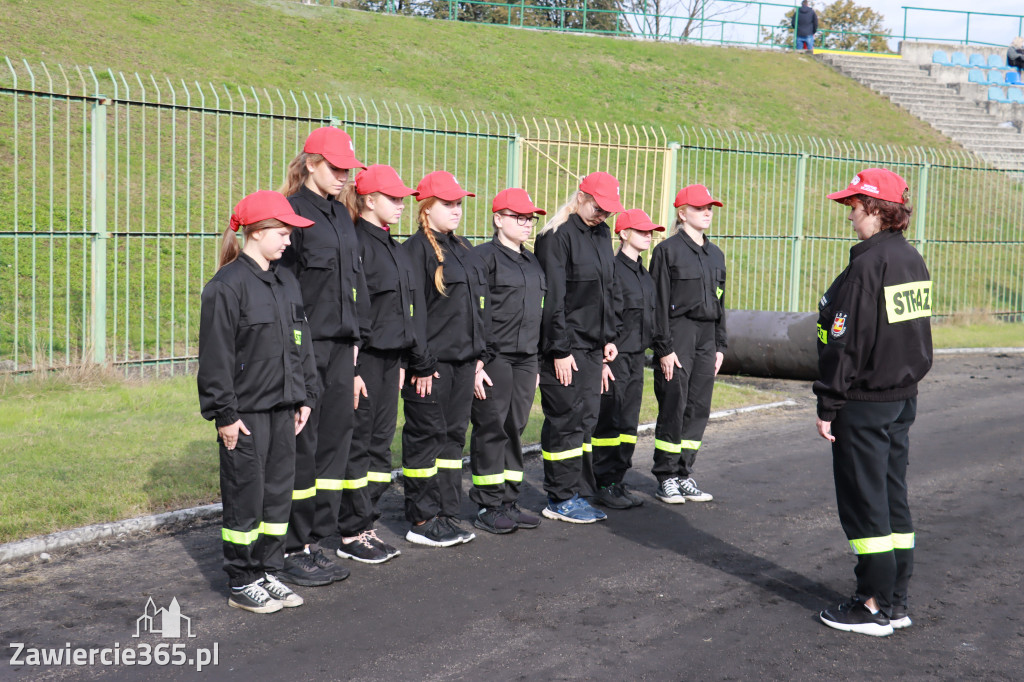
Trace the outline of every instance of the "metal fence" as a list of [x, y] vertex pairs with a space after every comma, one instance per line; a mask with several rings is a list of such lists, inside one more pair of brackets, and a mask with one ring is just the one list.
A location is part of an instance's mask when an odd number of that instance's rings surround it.
[[[490, 238], [490, 197], [507, 186], [524, 186], [549, 213], [570, 197], [583, 174], [602, 169], [619, 177], [626, 206], [643, 208], [668, 226], [673, 223], [672, 199], [679, 186], [702, 181], [724, 200], [711, 231], [729, 259], [728, 306], [768, 310], [813, 310], [819, 295], [845, 263], [853, 238], [843, 208], [823, 198], [865, 166], [884, 165], [904, 174], [915, 193], [915, 218], [909, 236], [924, 253], [936, 281], [938, 312], [982, 311], [1018, 319], [1024, 312], [1024, 190], [1017, 175], [992, 169], [965, 152], [883, 147], [826, 140], [679, 128], [674, 130], [520, 118], [505, 115], [380, 103], [344, 96], [179, 82], [139, 75], [7, 61], [0, 88], [0, 371], [30, 371], [90, 361], [140, 365], [175, 362], [196, 356], [199, 292], [214, 271], [217, 248], [233, 204], [249, 191], [280, 187], [286, 166], [313, 127], [339, 124], [353, 135], [361, 161], [392, 164], [409, 184], [435, 169], [451, 170], [478, 198], [467, 200], [462, 232], [477, 241]], [[398, 233], [415, 231], [410, 210]]]

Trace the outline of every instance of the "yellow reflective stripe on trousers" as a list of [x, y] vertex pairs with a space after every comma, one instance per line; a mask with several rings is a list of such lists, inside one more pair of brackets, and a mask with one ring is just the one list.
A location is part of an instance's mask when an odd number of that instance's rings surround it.
[[233, 544], [242, 545], [249, 545], [255, 542], [259, 537], [261, 533], [261, 528], [259, 527], [250, 531], [237, 531], [226, 528], [222, 528], [222, 540]]
[[637, 444], [637, 436], [629, 434], [620, 434], [619, 439], [620, 443], [627, 444], [625, 443], [632, 444]]
[[276, 536], [283, 536], [287, 534], [288, 523], [262, 523], [261, 528], [262, 534]]
[[316, 488], [319, 490], [326, 490], [337, 491], [342, 489], [343, 485], [343, 481], [339, 479], [316, 479]]
[[295, 500], [299, 500], [311, 498], [315, 495], [316, 487], [313, 487], [301, 490], [293, 490], [292, 499]]
[[462, 469], [462, 459], [442, 459], [438, 458], [436, 461], [436, 468], [453, 469]]
[[368, 477], [365, 476], [359, 479], [346, 479], [342, 481], [342, 489], [357, 489], [365, 487], [368, 485]]
[[561, 452], [549, 452], [542, 449], [542, 459], [549, 461], [557, 461], [569, 459], [576, 457], [581, 457], [583, 453], [583, 448], [581, 447]]
[[582, 444], [582, 451], [585, 452], [592, 452], [592, 448], [593, 448], [592, 442], [586, 442]]
[[616, 446], [620, 444], [621, 440], [619, 437], [614, 438], [592, 438], [592, 445], [599, 447], [605, 446], [604, 447]]
[[680, 442], [680, 450], [684, 449], [697, 450], [701, 447], [702, 441], [684, 440]]
[[385, 483], [390, 483], [392, 478], [390, 472], [374, 472], [370, 471], [372, 472], [368, 472], [367, 477], [368, 482]]
[[522, 471], [509, 470], [505, 470], [504, 475], [505, 481], [512, 482], [522, 482], [524, 475]]
[[853, 539], [849, 541], [854, 553], [859, 555], [888, 552], [894, 549], [893, 538], [891, 534], [886, 536], [869, 538]]
[[474, 485], [482, 486], [487, 485], [499, 485], [505, 482], [505, 473], [498, 473], [500, 474], [484, 475], [479, 476], [477, 475], [472, 475], [472, 481]]
[[681, 450], [681, 446], [682, 445], [656, 439], [655, 442], [655, 448], [666, 452], [673, 453], [679, 453]]
[[915, 535], [912, 531], [911, 533], [893, 533], [891, 534], [894, 549], [913, 549], [915, 546]]
[[428, 478], [436, 475], [438, 471], [437, 466], [429, 468], [415, 469], [403, 468], [402, 471], [404, 476], [412, 478]]

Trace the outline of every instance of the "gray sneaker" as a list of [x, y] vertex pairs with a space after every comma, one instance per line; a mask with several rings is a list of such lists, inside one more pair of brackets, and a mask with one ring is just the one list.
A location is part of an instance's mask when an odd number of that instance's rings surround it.
[[262, 581], [259, 581], [260, 586], [274, 599], [279, 601], [284, 608], [289, 608], [301, 606], [304, 602], [302, 598], [289, 588], [278, 580], [274, 575], [267, 573]]
[[281, 610], [284, 606], [282, 602], [273, 598], [264, 588], [259, 580], [239, 588], [232, 588], [228, 601], [229, 606], [257, 613], [273, 613]]
[[677, 482], [682, 495], [686, 501], [692, 501], [701, 502], [714, 500], [711, 494], [701, 491], [697, 486], [692, 477], [685, 479], [681, 479]]
[[405, 539], [409, 542], [434, 547], [448, 547], [462, 543], [461, 537], [437, 516], [419, 525], [413, 525], [407, 533]]

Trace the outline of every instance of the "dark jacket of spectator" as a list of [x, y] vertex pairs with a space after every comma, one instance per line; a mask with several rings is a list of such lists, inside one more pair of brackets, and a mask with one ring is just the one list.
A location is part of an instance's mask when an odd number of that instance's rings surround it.
[[818, 19], [815, 11], [809, 6], [805, 5], [798, 8], [797, 12], [794, 16], [793, 23], [797, 36], [804, 37], [814, 35], [818, 29]]

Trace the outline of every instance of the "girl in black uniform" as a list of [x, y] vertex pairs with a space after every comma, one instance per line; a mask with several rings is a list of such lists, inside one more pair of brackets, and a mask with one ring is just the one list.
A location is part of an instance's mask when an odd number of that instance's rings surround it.
[[653, 349], [656, 360], [654, 384], [659, 411], [656, 427], [653, 471], [658, 481], [657, 499], [670, 504], [679, 504], [688, 501], [710, 501], [713, 496], [700, 490], [690, 474], [708, 421], [715, 377], [721, 367], [727, 342], [723, 301], [726, 277], [725, 254], [703, 234], [711, 225], [713, 207], [724, 205], [713, 197], [704, 185], [685, 186], [677, 195], [674, 204], [677, 208], [676, 234], [659, 243], [653, 250], [650, 271], [656, 285], [657, 306], [656, 327]]
[[655, 285], [639, 256], [650, 247], [653, 231], [664, 231], [664, 227], [654, 224], [648, 215], [640, 209], [631, 209], [617, 216], [615, 231], [622, 243], [615, 259], [615, 279], [622, 297], [622, 306], [618, 316], [618, 331], [615, 342], [618, 352], [616, 359], [604, 366], [600, 412], [593, 439], [594, 472], [598, 489], [594, 501], [612, 509], [626, 509], [643, 504], [642, 499], [630, 490], [623, 480], [626, 471], [630, 468], [636, 441], [644, 384], [645, 351], [652, 343], [655, 313]]
[[613, 361], [618, 353], [614, 343], [617, 288], [614, 283], [614, 258], [609, 227], [604, 221], [613, 213], [622, 212], [618, 181], [608, 173], [595, 172], [582, 179], [578, 193], [549, 220], [536, 239], [536, 254], [545, 272], [548, 287], [542, 317], [542, 350], [540, 384], [544, 416], [541, 439], [548, 504], [542, 512], [545, 517], [575, 523], [591, 523], [608, 518], [604, 513], [592, 507], [582, 495], [594, 494], [591, 437], [600, 407], [602, 364]]
[[322, 585], [348, 576], [348, 570], [334, 563], [324, 554], [319, 543], [328, 538], [337, 543], [339, 509], [344, 487], [355, 484], [344, 479], [354, 420], [354, 405], [364, 391], [355, 369], [360, 341], [366, 332], [368, 307], [366, 287], [358, 255], [356, 234], [347, 209], [336, 200], [348, 179], [350, 169], [366, 167], [355, 157], [352, 140], [345, 132], [331, 126], [313, 130], [301, 151], [289, 165], [283, 191], [296, 213], [314, 221], [314, 227], [296, 236], [282, 260], [298, 277], [313, 337], [315, 355], [324, 393], [297, 444], [296, 481], [287, 544], [286, 566], [280, 577], [299, 585]]
[[523, 457], [520, 439], [528, 421], [537, 385], [541, 314], [546, 288], [544, 274], [535, 256], [521, 245], [528, 240], [538, 215], [547, 213], [534, 205], [528, 193], [524, 189], [513, 188], [500, 191], [492, 203], [495, 232], [493, 240], [476, 247], [475, 251], [485, 263], [491, 304], [484, 312], [494, 352], [494, 358], [476, 374], [472, 414], [471, 462], [473, 486], [469, 497], [481, 508], [473, 522], [476, 527], [494, 533], [507, 533], [520, 528], [536, 528], [542, 520], [537, 516], [519, 508], [517, 501], [523, 477]]
[[[215, 422], [220, 446], [220, 480], [223, 509], [224, 569], [229, 576], [230, 606], [263, 614], [301, 605], [303, 600], [274, 577], [283, 568], [284, 542], [294, 483], [296, 435], [302, 432], [318, 396], [319, 383], [313, 358], [311, 333], [303, 309], [299, 287], [293, 275], [276, 263], [289, 243], [292, 227], [309, 227], [312, 222], [294, 214], [286, 199], [276, 192], [262, 191], [246, 196], [236, 207], [223, 237], [218, 271], [202, 291], [199, 345], [198, 391], [202, 417]], [[240, 254], [236, 234], [241, 227], [245, 244]]]
[[404, 207], [403, 198], [417, 193], [405, 186], [394, 169], [386, 165], [374, 165], [361, 172], [343, 191], [344, 201], [354, 219], [371, 308], [370, 330], [360, 350], [360, 376], [365, 383], [367, 396], [359, 400], [346, 480], [354, 482], [343, 497], [338, 529], [343, 536], [356, 537], [358, 541], [340, 548], [350, 557], [366, 563], [381, 563], [400, 554], [399, 550], [379, 538], [373, 526], [380, 513], [374, 509], [391, 480], [391, 445], [396, 427], [398, 396], [404, 373], [402, 364], [415, 343], [413, 318], [414, 306], [410, 264], [407, 255], [389, 231], [390, 226], [400, 222]]
[[490, 359], [483, 316], [488, 300], [487, 278], [483, 263], [464, 240], [454, 234], [461, 220], [463, 197], [475, 195], [462, 189], [452, 174], [438, 170], [425, 176], [417, 187], [419, 231], [401, 245], [411, 262], [416, 299], [414, 306], [417, 339], [425, 341], [425, 351], [412, 353], [402, 392], [405, 420], [402, 438], [406, 517], [413, 525], [405, 537], [409, 542], [440, 547], [471, 541], [476, 535], [461, 528], [457, 519], [461, 502], [461, 477], [462, 457], [473, 398], [474, 376]]

